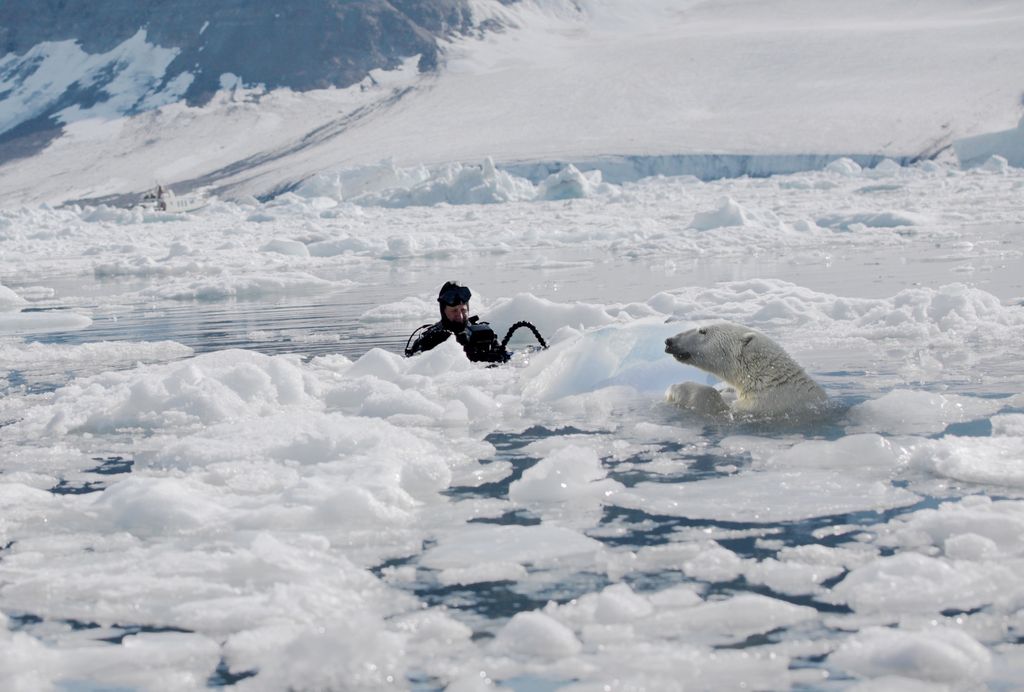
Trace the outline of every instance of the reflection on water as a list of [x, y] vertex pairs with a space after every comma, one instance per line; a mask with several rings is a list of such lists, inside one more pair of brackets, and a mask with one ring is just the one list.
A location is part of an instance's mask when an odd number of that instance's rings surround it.
[[97, 316], [90, 327], [81, 331], [46, 335], [38, 340], [53, 343], [83, 343], [118, 340], [175, 341], [191, 347], [198, 353], [234, 348], [246, 348], [270, 355], [288, 353], [307, 355], [340, 353], [356, 359], [371, 348], [378, 347], [397, 352], [405, 342], [405, 336], [366, 329], [360, 325], [359, 318], [371, 305], [353, 300], [354, 296], [344, 293], [319, 297], [313, 302], [308, 298], [283, 300], [272, 304], [255, 301], [232, 301], [221, 303], [164, 304], [157, 308], [138, 306], [125, 313], [109, 317]]
[[[40, 306], [60, 306], [62, 294], [88, 300], [83, 307], [92, 314], [94, 324], [85, 330], [40, 336], [37, 340], [54, 343], [84, 343], [107, 340], [175, 340], [201, 353], [228, 348], [249, 348], [266, 354], [297, 353], [305, 355], [340, 353], [356, 359], [374, 346], [400, 353], [410, 332], [420, 324], [436, 320], [436, 313], [425, 314], [397, 332], [395, 323], [370, 323], [359, 319], [374, 307], [416, 296], [431, 303], [444, 280], [457, 279], [473, 288], [475, 312], [500, 298], [526, 293], [557, 302], [619, 303], [642, 302], [663, 291], [755, 278], [778, 278], [821, 292], [854, 297], [888, 297], [913, 286], [937, 287], [952, 282], [969, 283], [1007, 301], [1024, 294], [1024, 277], [1003, 250], [1022, 229], [1011, 226], [973, 230], [978, 237], [972, 259], [940, 242], [912, 239], [898, 252], [889, 247], [832, 250], [795, 257], [781, 255], [720, 259], [713, 257], [665, 260], [655, 257], [612, 256], [589, 249], [538, 249], [522, 253], [480, 254], [474, 257], [451, 259], [368, 261], [357, 266], [313, 271], [320, 279], [352, 281], [352, 288], [315, 296], [269, 298], [265, 300], [163, 301], [156, 303], [136, 296], [159, 280], [60, 277], [32, 281], [32, 285], [52, 287], [57, 295]], [[5, 278], [5, 285], [18, 290], [18, 281]], [[856, 292], [851, 295], [851, 276], [856, 278]]]

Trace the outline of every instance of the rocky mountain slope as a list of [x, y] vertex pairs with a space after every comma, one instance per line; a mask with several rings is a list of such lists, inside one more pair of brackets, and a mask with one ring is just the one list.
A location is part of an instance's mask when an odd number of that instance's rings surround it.
[[[288, 4], [273, 0], [111, 0], [7, 0], [0, 4], [0, 102], [8, 100], [6, 118], [0, 118], [0, 161], [31, 155], [60, 133], [60, 113], [118, 99], [127, 81], [137, 88], [141, 78], [147, 82], [116, 106], [120, 113], [129, 114], [181, 99], [192, 105], [204, 104], [223, 85], [222, 75], [234, 75], [243, 84], [263, 84], [269, 89], [284, 87], [299, 91], [358, 83], [374, 68], [394, 68], [406, 57], [419, 55], [421, 70], [435, 68], [438, 54], [437, 38], [469, 29], [471, 14], [466, 0], [305, 0]], [[67, 58], [62, 66], [46, 59], [60, 49]], [[63, 79], [67, 82], [64, 89], [43, 88]], [[153, 69], [139, 71], [139, 62], [148, 62]]]

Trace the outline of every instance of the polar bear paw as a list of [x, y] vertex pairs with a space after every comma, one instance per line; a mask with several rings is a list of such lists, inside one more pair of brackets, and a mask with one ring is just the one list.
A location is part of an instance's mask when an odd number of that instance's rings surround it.
[[677, 406], [700, 414], [717, 416], [727, 413], [730, 409], [729, 405], [724, 399], [719, 391], [713, 387], [692, 382], [684, 382], [671, 385], [666, 392], [666, 401]]

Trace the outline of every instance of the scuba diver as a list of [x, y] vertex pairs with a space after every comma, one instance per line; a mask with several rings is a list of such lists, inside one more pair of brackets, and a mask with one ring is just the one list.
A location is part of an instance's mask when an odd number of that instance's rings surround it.
[[534, 326], [526, 322], [519, 322], [510, 329], [501, 343], [487, 322], [480, 322], [477, 316], [469, 316], [469, 304], [472, 294], [469, 288], [454, 281], [447, 281], [441, 288], [437, 297], [441, 319], [434, 324], [421, 326], [410, 335], [405, 348], [405, 356], [409, 357], [432, 349], [449, 338], [453, 333], [471, 362], [506, 363], [513, 356], [505, 347], [515, 330], [522, 326], [528, 326], [537, 338], [542, 347], [546, 349], [546, 344]]

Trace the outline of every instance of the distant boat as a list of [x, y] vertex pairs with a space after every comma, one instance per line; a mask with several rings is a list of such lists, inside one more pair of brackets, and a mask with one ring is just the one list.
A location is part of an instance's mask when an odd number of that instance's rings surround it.
[[195, 211], [207, 205], [208, 201], [204, 196], [191, 194], [180, 197], [174, 194], [172, 190], [162, 185], [157, 185], [154, 189], [145, 193], [138, 205], [143, 209], [176, 213]]

